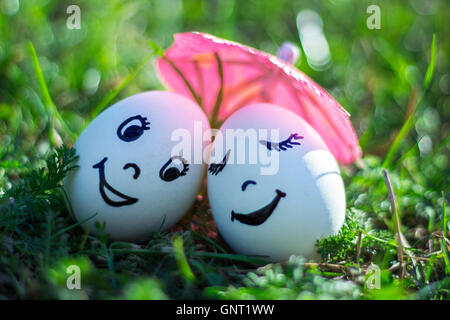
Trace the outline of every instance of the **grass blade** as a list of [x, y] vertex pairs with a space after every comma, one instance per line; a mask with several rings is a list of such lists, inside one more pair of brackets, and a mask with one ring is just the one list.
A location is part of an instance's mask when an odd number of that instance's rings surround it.
[[157, 44], [150, 39], [149, 38], [148, 42], [154, 53], [161, 57], [164, 56], [164, 50]]
[[105, 109], [118, 94], [122, 91], [124, 87], [134, 79], [139, 72], [157, 52], [153, 51], [145, 57], [133, 71], [121, 82], [119, 86], [118, 86], [107, 94], [100, 102], [92, 111], [89, 116], [90, 121], [93, 119]]
[[183, 241], [181, 237], [180, 236], [176, 236], [173, 241], [173, 248], [176, 261], [181, 274], [185, 279], [191, 282], [197, 281], [196, 280], [196, 278], [189, 265], [186, 257], [184, 251]]
[[421, 94], [415, 106], [414, 110], [405, 122], [402, 127], [388, 151], [385, 159], [382, 165], [385, 168], [389, 168], [393, 161], [395, 155], [400, 147], [400, 143], [404, 141], [406, 137], [412, 128], [414, 124], [414, 118], [420, 105], [423, 100], [429, 85], [431, 83], [432, 77], [434, 73], [436, 54], [436, 37], [434, 33], [431, 47], [431, 51], [430, 62], [427, 69], [426, 74], [424, 81], [424, 86]]
[[430, 62], [426, 72], [423, 88], [425, 92], [427, 90], [430, 84], [433, 77], [435, 67], [436, 55], [437, 46], [436, 43], [436, 34], [433, 34], [432, 42], [431, 47]]
[[447, 276], [450, 275], [450, 260], [448, 254], [447, 246], [446, 242], [447, 230], [447, 225], [446, 204], [446, 200], [444, 195], [443, 200], [443, 237], [440, 242], [442, 253], [443, 251], [445, 267], [445, 272]]
[[448, 222], [447, 222], [446, 205], [446, 200], [444, 192], [442, 190], [443, 202], [443, 224], [442, 228], [443, 234], [444, 239], [447, 235], [447, 226]]
[[49, 136], [52, 137], [53, 135], [53, 117], [56, 117], [60, 123], [64, 131], [72, 140], [76, 140], [76, 135], [72, 131], [65, 122], [57, 109], [51, 97], [43, 75], [42, 71], [37, 55], [35, 48], [32, 42], [30, 40], [28, 43], [28, 48], [32, 59], [32, 63], [34, 68], [39, 85], [42, 95], [43, 101], [48, 113], [49, 119]]
[[404, 277], [405, 270], [403, 258], [403, 238], [401, 230], [401, 226], [400, 219], [398, 213], [395, 194], [389, 177], [388, 171], [385, 169], [383, 169], [383, 173], [385, 181], [388, 191], [389, 197], [391, 204], [391, 209], [395, 225], [396, 233], [397, 249], [397, 253], [401, 271], [400, 278]]
[[95, 217], [98, 213], [96, 213], [91, 216], [74, 224], [69, 226], [65, 228], [53, 235], [52, 234], [52, 238], [56, 238], [62, 234], [84, 223], [90, 220]]
[[225, 254], [211, 252], [199, 251], [195, 251], [194, 255], [202, 257], [217, 258], [221, 259], [237, 261], [244, 262], [252, 264], [263, 265], [267, 264], [269, 262], [264, 260], [250, 257], [245, 255], [234, 254], [230, 254], [224, 253]]
[[208, 242], [209, 243], [215, 248], [223, 253], [226, 253], [226, 250], [216, 242], [213, 240], [199, 233], [194, 233], [194, 237], [195, 236], [199, 238], [204, 241]]
[[448, 255], [447, 245], [446, 244], [444, 239], [441, 239], [440, 242], [441, 248], [443, 255], [445, 267], [445, 274], [448, 276], [450, 276], [450, 259]]

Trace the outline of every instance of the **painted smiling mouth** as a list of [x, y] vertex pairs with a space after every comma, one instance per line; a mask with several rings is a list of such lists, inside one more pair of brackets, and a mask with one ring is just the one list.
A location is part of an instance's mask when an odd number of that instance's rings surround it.
[[259, 225], [265, 222], [271, 215], [277, 206], [280, 200], [286, 196], [286, 193], [276, 189], [276, 195], [272, 201], [267, 205], [259, 209], [248, 214], [236, 213], [232, 209], [231, 216], [231, 221], [234, 221], [235, 219], [240, 222], [249, 225], [255, 225], [253, 226]]
[[[109, 159], [106, 157], [92, 167], [99, 170], [99, 190], [102, 197], [105, 202], [109, 205], [116, 207], [124, 206], [129, 205], [136, 203], [138, 199], [126, 195], [113, 188], [106, 180], [105, 175], [105, 162]], [[107, 190], [116, 196], [124, 200], [116, 201], [111, 199], [106, 195], [106, 190]]]

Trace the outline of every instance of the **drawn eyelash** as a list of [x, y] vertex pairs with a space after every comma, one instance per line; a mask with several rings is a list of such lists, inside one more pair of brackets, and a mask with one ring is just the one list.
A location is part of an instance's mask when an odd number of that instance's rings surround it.
[[189, 169], [189, 165], [186, 161], [186, 160], [183, 159], [183, 168], [180, 174], [180, 176], [185, 176], [187, 172]]
[[[150, 122], [148, 122], [146, 117], [142, 117], [141, 115], [137, 115], [127, 119], [118, 127], [117, 132], [118, 137], [122, 140], [126, 142], [130, 142], [135, 140], [139, 138], [143, 134], [145, 130], [150, 130]], [[139, 124], [134, 123], [138, 120]]]
[[288, 149], [289, 148], [293, 148], [294, 145], [301, 145], [301, 143], [293, 141], [291, 140], [300, 140], [304, 138], [305, 137], [301, 136], [297, 133], [292, 133], [287, 139], [282, 141], [278, 143], [270, 142], [271, 141], [260, 140], [261, 144], [267, 147], [267, 149], [271, 151], [271, 150], [275, 149], [276, 151], [280, 151], [280, 150], [284, 151]]
[[229, 156], [231, 150], [228, 150], [228, 151], [220, 163], [214, 163], [210, 164], [208, 170], [210, 174], [216, 175], [222, 171], [226, 165], [228, 160]]

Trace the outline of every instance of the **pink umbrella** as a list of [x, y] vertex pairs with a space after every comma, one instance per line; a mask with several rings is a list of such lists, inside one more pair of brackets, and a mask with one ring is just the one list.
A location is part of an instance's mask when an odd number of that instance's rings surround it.
[[361, 150], [347, 112], [321, 87], [291, 64], [279, 58], [249, 47], [204, 33], [192, 32], [174, 34], [175, 41], [162, 58], [157, 59], [157, 67], [160, 79], [170, 88], [176, 92], [192, 98], [205, 110], [214, 126], [240, 107], [257, 102], [268, 102], [288, 108], [304, 118], [321, 136], [327, 145], [330, 151], [340, 163], [345, 164], [351, 163], [361, 157]]

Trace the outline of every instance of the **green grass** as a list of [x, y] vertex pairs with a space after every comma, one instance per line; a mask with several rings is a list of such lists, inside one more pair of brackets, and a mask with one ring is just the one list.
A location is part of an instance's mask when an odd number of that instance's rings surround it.
[[[65, 27], [66, 9], [70, 1], [21, 1], [17, 12], [11, 1], [1, 0], [0, 5], [0, 299], [117, 299], [225, 299], [450, 299], [449, 215], [446, 205], [449, 193], [449, 157], [450, 79], [447, 66], [450, 60], [449, 11], [447, 1], [439, 0], [423, 5], [417, 1], [322, 1], [315, 4], [305, 1], [177, 1], [80, 1], [82, 30], [69, 30]], [[297, 256], [283, 263], [273, 264], [232, 252], [221, 238], [212, 220], [206, 196], [197, 200], [184, 219], [168, 232], [154, 234], [146, 245], [110, 241], [101, 224], [95, 237], [81, 230], [65, 203], [61, 181], [74, 164], [73, 141], [93, 117], [115, 101], [142, 91], [163, 88], [156, 78], [153, 62], [172, 41], [173, 32], [200, 30], [237, 41], [274, 53], [283, 40], [299, 44], [295, 21], [298, 10], [313, 8], [321, 15], [332, 58], [331, 66], [326, 71], [316, 71], [310, 67], [303, 52], [297, 66], [329, 91], [350, 113], [364, 153], [361, 165], [342, 168], [347, 198], [347, 219], [339, 234], [317, 242], [321, 261], [309, 262]], [[370, 3], [381, 7], [382, 27], [379, 31], [366, 29], [366, 8]], [[79, 265], [82, 276], [82, 290], [66, 290], [68, 265]], [[365, 285], [367, 268], [372, 264], [380, 266], [381, 290], [369, 290]], [[396, 209], [393, 215], [383, 170], [387, 168], [395, 197]], [[399, 242], [398, 232], [407, 240]]]

